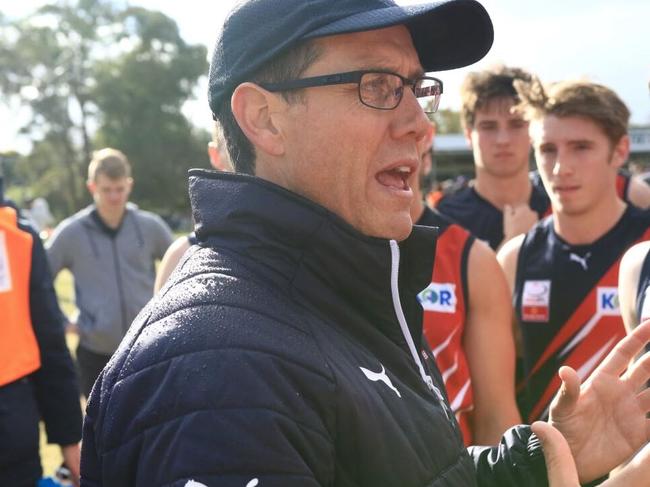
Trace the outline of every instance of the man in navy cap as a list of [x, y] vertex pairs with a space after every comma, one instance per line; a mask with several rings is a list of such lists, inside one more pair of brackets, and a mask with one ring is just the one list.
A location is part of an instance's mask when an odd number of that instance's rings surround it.
[[[236, 174], [193, 170], [190, 174], [190, 193], [199, 244], [187, 252], [165, 287], [141, 313], [96, 384], [88, 406], [83, 439], [82, 486], [385, 486], [546, 485], [546, 471], [537, 439], [526, 425], [507, 431], [500, 448], [464, 449], [458, 426], [444, 396], [443, 381], [421, 339], [422, 310], [415, 295], [429, 284], [436, 229], [413, 226], [409, 212], [413, 194], [407, 180], [419, 167], [419, 147], [429, 128], [425, 110], [436, 110], [443, 84], [427, 72], [461, 67], [479, 60], [492, 45], [492, 25], [484, 8], [472, 0], [400, 7], [388, 0], [255, 0], [242, 3], [228, 16], [215, 48], [210, 75], [210, 107], [223, 129]], [[615, 355], [616, 361], [595, 379], [597, 387], [581, 395], [571, 370], [566, 394], [554, 410], [554, 423], [567, 436], [583, 480], [592, 480], [617, 464], [647, 440], [645, 410], [637, 406], [635, 391], [647, 377], [640, 371], [603, 385], [605, 373], [620, 375], [620, 369], [650, 335], [650, 326], [642, 327]], [[594, 433], [618, 437], [607, 450], [583, 451]], [[615, 418], [613, 400], [598, 402], [594, 389], [617, 394], [618, 408], [628, 415]], [[594, 402], [603, 407], [605, 417], [597, 419], [585, 409]]]

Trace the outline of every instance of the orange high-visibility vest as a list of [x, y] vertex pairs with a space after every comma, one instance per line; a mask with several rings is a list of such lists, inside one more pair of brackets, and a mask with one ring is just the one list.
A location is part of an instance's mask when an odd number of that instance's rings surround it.
[[31, 234], [19, 228], [17, 224], [17, 214], [14, 208], [0, 206], [0, 387], [26, 376], [41, 366], [39, 349], [31, 321], [30, 306], [30, 279], [33, 239]]

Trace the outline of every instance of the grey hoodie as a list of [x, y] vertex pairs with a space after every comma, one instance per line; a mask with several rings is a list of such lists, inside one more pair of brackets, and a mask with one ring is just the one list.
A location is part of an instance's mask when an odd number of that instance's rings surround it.
[[98, 354], [112, 355], [135, 317], [152, 296], [155, 276], [155, 260], [161, 258], [173, 239], [171, 231], [160, 217], [152, 213], [138, 209], [136, 205], [129, 203], [120, 226], [116, 231], [109, 229], [99, 219], [95, 206], [91, 205], [61, 222], [56, 228], [46, 245], [47, 253], [53, 277], [63, 268], [69, 269], [74, 276], [75, 299], [79, 314], [77, 322], [80, 334], [80, 345]]

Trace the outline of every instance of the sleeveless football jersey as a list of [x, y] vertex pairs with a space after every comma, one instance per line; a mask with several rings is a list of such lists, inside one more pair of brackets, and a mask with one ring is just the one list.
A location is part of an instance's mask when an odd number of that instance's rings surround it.
[[522, 416], [530, 422], [547, 417], [548, 407], [561, 382], [556, 372], [563, 365], [569, 365], [577, 371], [581, 379], [586, 378], [624, 335], [625, 331], [618, 304], [618, 269], [623, 254], [633, 244], [650, 238], [650, 213], [628, 205], [623, 215], [611, 230], [596, 241], [587, 245], [570, 245], [554, 232], [552, 217], [545, 218], [526, 235], [518, 259], [513, 304], [523, 340], [523, 359], [524, 377], [518, 378], [517, 393]]
[[637, 319], [639, 323], [644, 320], [650, 319], [650, 250], [646, 255], [640, 273], [637, 292], [636, 307], [636, 311]]
[[[487, 243], [493, 250], [497, 249], [504, 239], [503, 226], [503, 212], [477, 193], [474, 187], [470, 186], [462, 189], [441, 199], [436, 208], [443, 214], [467, 229], [471, 234]], [[549, 206], [548, 198], [544, 191], [533, 185], [529, 202], [529, 206], [542, 218], [546, 213]]]
[[463, 347], [464, 326], [466, 321], [467, 285], [467, 265], [469, 252], [474, 240], [469, 232], [440, 214], [426, 207], [424, 212], [418, 221], [418, 225], [434, 226], [439, 228], [435, 260], [431, 284], [418, 296], [424, 310], [423, 323], [423, 333], [433, 354], [444, 381], [450, 404], [460, 425], [465, 444], [472, 445], [472, 433], [468, 416], [473, 407], [473, 395], [468, 364]]

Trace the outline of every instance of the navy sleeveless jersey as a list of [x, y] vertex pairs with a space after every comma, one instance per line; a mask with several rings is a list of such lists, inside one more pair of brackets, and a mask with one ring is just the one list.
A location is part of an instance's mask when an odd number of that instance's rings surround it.
[[587, 245], [570, 245], [555, 233], [551, 216], [544, 219], [527, 234], [519, 252], [513, 303], [523, 342], [523, 377], [518, 377], [517, 396], [523, 417], [530, 421], [546, 418], [549, 404], [561, 384], [556, 371], [564, 364], [574, 368], [582, 379], [588, 376], [625, 333], [618, 303], [618, 269], [622, 256], [627, 249], [639, 241], [650, 239], [650, 212], [629, 206], [613, 228], [595, 242]]

